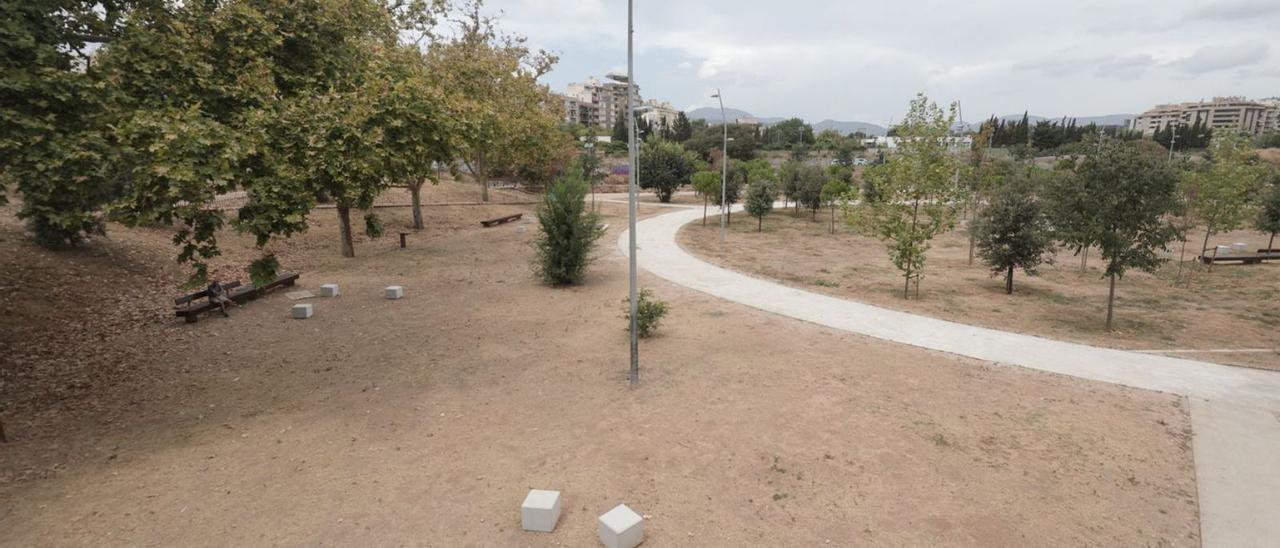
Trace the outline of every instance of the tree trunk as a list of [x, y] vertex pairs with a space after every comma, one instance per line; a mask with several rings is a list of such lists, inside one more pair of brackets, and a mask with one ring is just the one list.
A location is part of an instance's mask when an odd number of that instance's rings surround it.
[[[905, 277], [906, 278], [904, 286], [904, 299], [909, 298], [910, 281], [912, 273], [914, 269], [914, 265], [909, 258], [907, 266]], [[911, 230], [911, 234], [913, 239], [918, 225], [918, 215], [919, 199], [916, 199], [913, 206], [913, 217]], [[917, 298], [919, 293], [918, 284], [917, 282]]]
[[7, 443], [7, 438], [4, 431], [3, 423], [4, 422], [0, 421], [0, 443]]
[[1013, 291], [1014, 265], [1009, 265], [1006, 275], [1006, 294], [1011, 295]]
[[413, 228], [420, 230], [424, 228], [424, 224], [421, 206], [421, 198], [420, 194], [424, 182], [420, 180], [409, 184], [411, 193], [412, 211], [412, 220]]
[[[1201, 257], [1207, 256], [1207, 249], [1208, 241], [1211, 236], [1213, 227], [1211, 223], [1206, 227], [1206, 233], [1205, 237], [1203, 241], [1202, 248]], [[1208, 265], [1208, 270], [1211, 271], [1214, 263], [1210, 262]]]
[[702, 224], [705, 228], [707, 220], [708, 202], [708, 198], [704, 193], [704, 214]]
[[976, 239], [973, 232], [972, 223], [970, 223], [969, 230], [969, 244], [968, 263], [969, 267], [973, 265], [975, 250]]
[[351, 258], [355, 256], [351, 225], [350, 220], [350, 210], [348, 206], [338, 205], [336, 209], [340, 220], [341, 252], [343, 257]]
[[1106, 322], [1106, 330], [1110, 331], [1112, 330], [1115, 293], [1116, 281], [1115, 273], [1110, 276], [1110, 283], [1108, 304]]
[[758, 217], [758, 232], [762, 232], [762, 227], [763, 215], [762, 215]]
[[818, 210], [816, 209], [812, 209], [811, 214], [811, 221], [816, 222], [816, 214]]
[[483, 154], [477, 156], [475, 176], [481, 188], [481, 197], [483, 202], [490, 202], [488, 183]]
[[835, 205], [834, 202], [831, 206], [830, 232], [832, 234], [834, 234], [835, 212]]
[[1087, 269], [1087, 260], [1089, 251], [1089, 247], [1087, 244], [1082, 251], [1082, 261], [1080, 270], [1083, 274]]
[[1276, 234], [1275, 232], [1272, 232], [1270, 236], [1269, 242], [1267, 246], [1267, 253], [1268, 253], [1272, 252], [1275, 238]]
[[1187, 232], [1183, 232], [1183, 245], [1179, 248], [1178, 255], [1178, 279], [1183, 278], [1183, 266], [1187, 260]]

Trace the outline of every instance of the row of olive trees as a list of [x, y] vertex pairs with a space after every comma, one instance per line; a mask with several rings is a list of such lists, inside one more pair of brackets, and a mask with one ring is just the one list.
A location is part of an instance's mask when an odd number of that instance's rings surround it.
[[[2, 39], [9, 54], [0, 91], [0, 184], [16, 186], [22, 202], [20, 211], [38, 242], [51, 247], [75, 245], [104, 230], [106, 215], [129, 224], [158, 223], [175, 225], [179, 261], [193, 266], [193, 282], [204, 281], [208, 260], [219, 255], [218, 232], [227, 224], [254, 237], [264, 255], [249, 268], [255, 280], [272, 276], [278, 266], [268, 244], [307, 229], [308, 214], [318, 203], [332, 203], [338, 214], [343, 256], [354, 256], [352, 210], [368, 210], [380, 192], [393, 185], [410, 187], [415, 227], [422, 227], [420, 190], [438, 169], [461, 157], [483, 183], [496, 168], [546, 180], [571, 154], [569, 139], [558, 132], [556, 116], [537, 80], [556, 60], [498, 32], [476, 1], [457, 8], [444, 2], [384, 2], [377, 0], [304, 0], [282, 4], [266, 0], [232, 0], [225, 2], [109, 2], [103, 8], [66, 9], [66, 2], [35, 0], [23, 3]], [[218, 195], [243, 191], [247, 202], [229, 218], [211, 204]], [[457, 13], [457, 33], [446, 39], [435, 34], [440, 20]], [[382, 224], [370, 213], [364, 219], [367, 232], [376, 236]]]

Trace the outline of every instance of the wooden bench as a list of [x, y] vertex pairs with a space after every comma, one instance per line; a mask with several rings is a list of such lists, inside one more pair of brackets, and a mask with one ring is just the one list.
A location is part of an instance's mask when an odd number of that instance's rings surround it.
[[1259, 264], [1265, 261], [1274, 260], [1280, 260], [1280, 254], [1274, 253], [1259, 253], [1257, 254], [1229, 255], [1217, 256], [1201, 256], [1200, 259], [1203, 264], [1208, 264], [1238, 262], [1242, 264]]
[[[243, 287], [239, 281], [229, 283], [222, 286], [226, 292], [226, 296], [235, 303], [241, 304], [257, 298], [278, 287], [292, 287], [299, 278], [300, 274], [281, 274], [277, 279], [260, 287], [250, 284]], [[175, 316], [184, 318], [187, 323], [197, 323], [200, 314], [221, 308], [218, 304], [210, 300], [197, 304], [191, 304], [197, 299], [210, 297], [209, 292], [205, 290], [175, 299], [175, 307], [180, 307], [175, 310]]]
[[510, 215], [493, 219], [481, 221], [482, 226], [487, 228], [521, 219], [523, 214], [521, 212], [516, 214]]

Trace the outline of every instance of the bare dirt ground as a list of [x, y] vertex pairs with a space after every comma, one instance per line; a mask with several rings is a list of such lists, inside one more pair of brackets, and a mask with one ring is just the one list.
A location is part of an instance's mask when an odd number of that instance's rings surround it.
[[[358, 259], [338, 258], [336, 226], [327, 211], [316, 215], [311, 232], [276, 248], [286, 269], [302, 271], [301, 287], [339, 282], [343, 295], [315, 303], [314, 319], [290, 320], [288, 299], [279, 293], [191, 326], [169, 317], [168, 304], [182, 281], [163, 230], [111, 228], [111, 238], [70, 253], [46, 253], [26, 243], [9, 208], [0, 208], [0, 278], [4, 281], [0, 411], [11, 441], [0, 446], [0, 546], [270, 545], [593, 546], [596, 516], [622, 501], [648, 516], [646, 546], [834, 545], [903, 546], [1198, 546], [1198, 522], [1186, 403], [1177, 397], [985, 363], [863, 338], [759, 312], [641, 276], [673, 308], [658, 337], [642, 342], [642, 385], [626, 388], [627, 344], [619, 303], [626, 293], [626, 261], [613, 250], [625, 206], [601, 205], [611, 227], [585, 285], [547, 288], [529, 276], [530, 221], [481, 230], [475, 222], [526, 206], [439, 207], [426, 210], [428, 228], [399, 250], [393, 238], [357, 243]], [[554, 534], [521, 533], [518, 506], [528, 488], [562, 489], [564, 514]], [[231, 273], [253, 255], [230, 233], [222, 272]], [[391, 229], [407, 223], [407, 210], [382, 210]], [[381, 287], [405, 285], [406, 299], [386, 302]], [[89, 291], [106, 283], [117, 292]]]
[[[1096, 249], [1089, 258], [1087, 271], [1080, 272], [1080, 258], [1067, 251], [1058, 252], [1055, 265], [1045, 265], [1037, 278], [1015, 273], [1015, 294], [1005, 295], [1003, 277], [994, 277], [978, 258], [970, 266], [968, 235], [960, 229], [936, 238], [929, 252], [919, 299], [902, 299], [903, 279], [889, 260], [882, 242], [841, 228], [837, 212], [836, 234], [829, 234], [829, 211], [822, 211], [815, 223], [807, 212], [777, 211], [765, 218], [764, 232], [757, 232], [755, 218], [734, 216], [733, 239], [723, 252], [718, 242], [718, 217], [710, 219], [707, 228], [693, 222], [680, 232], [680, 244], [716, 263], [799, 287], [891, 308], [972, 324], [1109, 347], [1138, 350], [1264, 350], [1260, 352], [1178, 352], [1171, 355], [1221, 363], [1280, 370], [1280, 311], [1274, 306], [1280, 279], [1280, 263], [1247, 266], [1218, 264], [1209, 273], [1189, 262], [1186, 268], [1196, 270], [1189, 287], [1176, 283], [1178, 248], [1173, 249], [1172, 261], [1157, 276], [1132, 271], [1117, 284], [1116, 331], [1104, 330], [1108, 287]], [[1209, 244], [1246, 242], [1251, 250], [1267, 245], [1266, 235], [1244, 231], [1214, 235]], [[1203, 235], [1188, 243], [1188, 257], [1194, 256]]]

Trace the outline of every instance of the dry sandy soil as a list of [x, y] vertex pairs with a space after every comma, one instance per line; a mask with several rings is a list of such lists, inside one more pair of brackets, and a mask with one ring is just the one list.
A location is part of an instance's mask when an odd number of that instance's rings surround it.
[[[167, 307], [181, 280], [163, 230], [111, 228], [112, 237], [71, 253], [41, 252], [23, 238], [9, 208], [0, 209], [0, 279], [4, 279], [0, 410], [11, 440], [0, 451], [0, 546], [273, 545], [594, 546], [596, 516], [622, 501], [648, 516], [646, 546], [1198, 546], [1198, 519], [1186, 404], [1181, 398], [965, 359], [876, 341], [766, 314], [641, 276], [673, 308], [658, 337], [642, 342], [642, 385], [626, 387], [627, 343], [619, 305], [626, 292], [626, 263], [613, 248], [624, 207], [603, 205], [610, 228], [586, 284], [570, 288], [543, 287], [528, 273], [533, 224], [527, 222], [480, 230], [475, 221], [528, 206], [437, 207], [426, 211], [429, 226], [401, 251], [392, 238], [357, 243], [358, 259], [339, 259], [332, 215], [320, 213], [310, 233], [277, 247], [286, 268], [302, 271], [301, 287], [339, 282], [341, 297], [317, 301], [314, 319], [290, 320], [288, 298], [279, 293], [189, 326], [169, 317]], [[554, 534], [521, 533], [518, 506], [527, 488], [563, 489], [564, 513]], [[230, 248], [221, 271], [229, 273], [252, 254]], [[105, 283], [126, 289], [97, 299], [83, 286]], [[386, 302], [381, 287], [405, 285], [406, 299]], [[387, 208], [388, 227], [403, 226], [408, 212]]]
[[[1280, 279], [1280, 262], [1257, 265], [1217, 265], [1208, 273], [1188, 262], [1196, 272], [1189, 287], [1175, 283], [1178, 256], [1156, 276], [1132, 271], [1117, 284], [1116, 332], [1104, 330], [1108, 287], [1095, 249], [1089, 258], [1087, 272], [1080, 272], [1080, 258], [1067, 251], [1057, 253], [1056, 264], [1043, 266], [1037, 278], [1015, 273], [1015, 294], [1005, 295], [1003, 277], [993, 277], [977, 258], [972, 266], [968, 262], [969, 245], [966, 233], [958, 230], [938, 237], [929, 251], [919, 299], [902, 299], [903, 282], [880, 241], [843, 229], [837, 212], [836, 234], [829, 234], [829, 211], [824, 211], [814, 223], [805, 212], [778, 211], [764, 219], [764, 232], [757, 232], [755, 218], [734, 216], [731, 244], [722, 250], [718, 238], [718, 217], [709, 218], [707, 228], [695, 222], [680, 231], [680, 245], [716, 263], [813, 291], [841, 296], [882, 306], [968, 323], [1098, 345], [1137, 350], [1242, 349], [1263, 351], [1232, 353], [1173, 353], [1168, 355], [1239, 365], [1280, 370], [1280, 310], [1274, 306]], [[1267, 245], [1267, 236], [1244, 231], [1214, 236], [1210, 243], [1246, 242], [1252, 250]], [[1203, 232], [1187, 248], [1198, 248]]]

